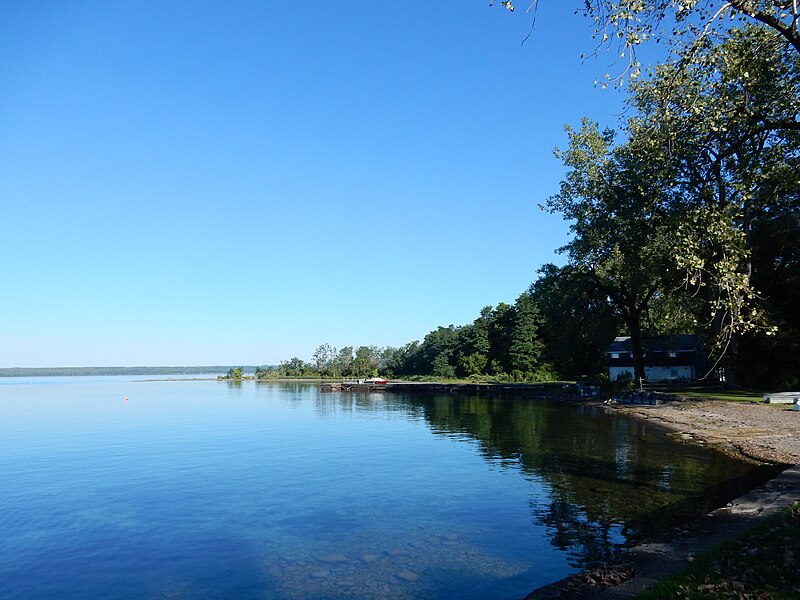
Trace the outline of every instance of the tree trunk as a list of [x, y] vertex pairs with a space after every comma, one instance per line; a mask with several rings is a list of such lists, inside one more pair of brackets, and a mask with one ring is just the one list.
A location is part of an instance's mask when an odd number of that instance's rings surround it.
[[630, 331], [631, 345], [634, 367], [634, 383], [638, 385], [645, 380], [644, 358], [644, 354], [642, 346], [641, 329], [638, 320], [634, 323], [633, 320], [628, 325]]
[[723, 363], [725, 367], [725, 380], [722, 385], [724, 389], [740, 389], [740, 381], [738, 364], [739, 354], [739, 347], [740, 333], [732, 333], [725, 359]]

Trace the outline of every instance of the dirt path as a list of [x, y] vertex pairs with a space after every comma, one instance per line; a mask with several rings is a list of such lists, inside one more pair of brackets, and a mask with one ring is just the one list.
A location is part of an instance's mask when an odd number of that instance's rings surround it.
[[724, 451], [733, 452], [753, 460], [774, 464], [800, 464], [800, 412], [792, 410], [790, 405], [730, 402], [715, 400], [688, 400], [667, 403], [655, 406], [641, 405], [609, 405], [613, 409], [660, 423], [674, 430], [677, 437], [715, 446]]

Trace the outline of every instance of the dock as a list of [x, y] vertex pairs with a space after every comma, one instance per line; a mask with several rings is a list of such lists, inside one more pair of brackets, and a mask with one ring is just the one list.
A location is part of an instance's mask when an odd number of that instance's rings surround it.
[[556, 383], [510, 383], [506, 384], [478, 383], [411, 382], [403, 381], [388, 381], [384, 383], [378, 383], [367, 380], [345, 381], [325, 381], [320, 383], [320, 391], [325, 392], [353, 391], [368, 392], [379, 392], [388, 391], [407, 394], [463, 394], [480, 396], [485, 395], [537, 398], [570, 396], [575, 394], [575, 386], [570, 384]]
[[363, 381], [344, 381], [342, 382], [325, 382], [320, 384], [320, 391], [326, 392], [343, 391], [375, 391], [379, 392], [384, 391], [387, 387], [385, 383], [379, 383]]

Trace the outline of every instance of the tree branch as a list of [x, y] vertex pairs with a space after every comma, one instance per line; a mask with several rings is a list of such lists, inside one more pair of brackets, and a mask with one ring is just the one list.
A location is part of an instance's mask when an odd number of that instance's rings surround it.
[[794, 9], [794, 17], [790, 26], [786, 24], [776, 17], [764, 11], [756, 10], [752, 2], [748, 0], [731, 0], [730, 4], [739, 11], [748, 15], [752, 18], [763, 23], [776, 31], [787, 40], [796, 51], [800, 54], [800, 31], [798, 31], [792, 26], [797, 24], [798, 15], [797, 11], [796, 2]]

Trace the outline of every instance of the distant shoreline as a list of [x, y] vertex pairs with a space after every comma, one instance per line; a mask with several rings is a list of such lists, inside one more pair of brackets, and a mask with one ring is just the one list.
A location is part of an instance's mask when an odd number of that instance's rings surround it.
[[[57, 376], [103, 376], [126, 375], [190, 375], [218, 373], [223, 374], [233, 367], [227, 366], [210, 365], [212, 366], [171, 366], [147, 367], [143, 366], [127, 367], [22, 367], [0, 368], [0, 377], [34, 377]], [[246, 372], [254, 372], [257, 366], [246, 366], [241, 368]]]

